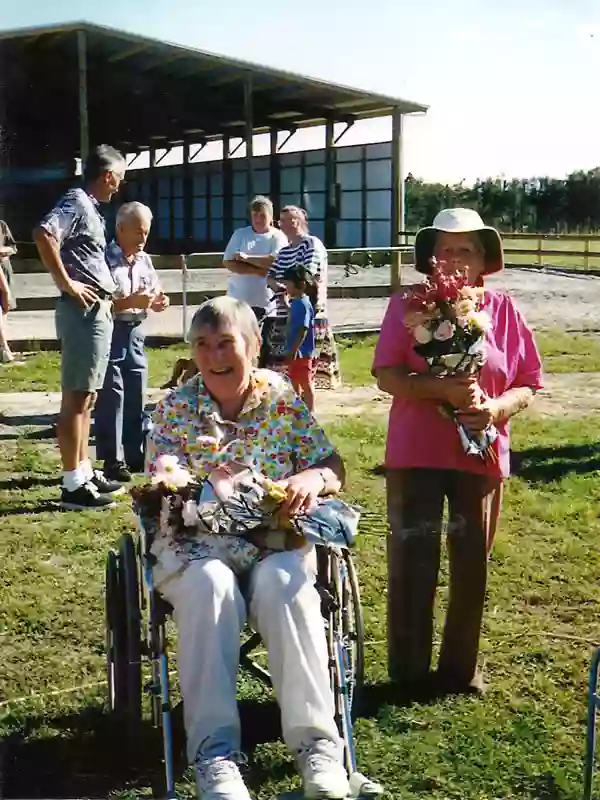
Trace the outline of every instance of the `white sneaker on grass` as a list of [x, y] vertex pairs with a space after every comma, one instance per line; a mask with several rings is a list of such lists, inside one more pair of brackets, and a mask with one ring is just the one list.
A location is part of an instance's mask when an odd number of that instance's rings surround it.
[[199, 799], [204, 800], [252, 800], [239, 770], [239, 759], [232, 755], [227, 757], [218, 757], [203, 759], [197, 759], [195, 763], [196, 783]]
[[316, 741], [297, 753], [297, 761], [303, 781], [305, 799], [310, 800], [342, 800], [349, 796], [349, 783], [346, 770], [340, 759], [340, 754], [337, 746], [329, 740], [324, 739]]

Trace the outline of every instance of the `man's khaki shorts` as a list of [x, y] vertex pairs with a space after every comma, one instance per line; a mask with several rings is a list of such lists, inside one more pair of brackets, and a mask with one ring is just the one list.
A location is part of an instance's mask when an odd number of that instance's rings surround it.
[[111, 300], [100, 300], [86, 309], [70, 296], [63, 294], [57, 301], [55, 318], [57, 334], [61, 342], [61, 386], [63, 391], [95, 392], [102, 388], [109, 360], [113, 328], [112, 305]]

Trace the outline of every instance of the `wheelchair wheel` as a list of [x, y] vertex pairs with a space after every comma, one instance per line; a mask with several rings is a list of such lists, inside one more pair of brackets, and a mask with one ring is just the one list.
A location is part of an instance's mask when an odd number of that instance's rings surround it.
[[[346, 550], [337, 550], [326, 548], [319, 548], [319, 572], [323, 602], [323, 612], [326, 622], [332, 674], [332, 689], [336, 695], [347, 694], [352, 721], [356, 719], [359, 709], [361, 695], [364, 683], [364, 624], [357, 576], [350, 553]], [[339, 675], [334, 653], [340, 642], [342, 651], [340, 661], [343, 675]]]
[[127, 635], [125, 619], [125, 601], [122, 587], [119, 581], [119, 571], [118, 554], [114, 551], [110, 551], [107, 556], [106, 567], [105, 602], [107, 676], [109, 711], [116, 713], [122, 713], [127, 705], [126, 657], [126, 643]]
[[107, 618], [107, 666], [109, 685], [109, 702], [111, 710], [125, 718], [131, 731], [141, 720], [142, 714], [141, 657], [142, 653], [141, 630], [140, 592], [137, 561], [134, 541], [130, 534], [124, 534], [118, 542], [117, 551], [109, 553], [107, 564], [106, 614]]

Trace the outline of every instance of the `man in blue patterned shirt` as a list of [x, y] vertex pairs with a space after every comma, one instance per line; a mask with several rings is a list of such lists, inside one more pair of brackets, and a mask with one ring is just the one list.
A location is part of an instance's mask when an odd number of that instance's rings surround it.
[[145, 352], [143, 323], [149, 311], [162, 312], [169, 306], [168, 297], [163, 293], [151, 259], [144, 249], [151, 227], [152, 211], [140, 202], [131, 202], [120, 206], [116, 221], [116, 241], [111, 242], [106, 251], [106, 259], [117, 288], [113, 301], [114, 321], [110, 359], [103, 387], [98, 394], [95, 415], [97, 457], [104, 461], [104, 477], [110, 480], [130, 481], [132, 472], [143, 472], [143, 437], [144, 401], [147, 378], [147, 361]]
[[62, 507], [72, 509], [102, 508], [113, 505], [112, 495], [124, 490], [120, 484], [107, 481], [101, 473], [93, 470], [88, 451], [91, 417], [98, 389], [102, 387], [108, 363], [113, 326], [112, 297], [116, 287], [105, 259], [105, 223], [99, 207], [101, 203], [108, 203], [117, 191], [125, 176], [126, 162], [122, 154], [112, 147], [101, 145], [93, 150], [86, 162], [84, 172], [84, 188], [72, 188], [39, 224], [33, 235], [41, 260], [50, 273], [61, 294], [56, 307], [56, 325], [61, 344], [61, 378], [62, 398], [57, 433], [63, 468]]

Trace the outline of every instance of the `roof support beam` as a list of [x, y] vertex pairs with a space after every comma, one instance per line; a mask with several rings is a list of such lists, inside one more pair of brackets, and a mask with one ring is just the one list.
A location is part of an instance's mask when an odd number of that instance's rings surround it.
[[229, 151], [229, 143], [230, 139], [228, 135], [224, 140], [224, 142], [227, 141], [227, 157], [231, 159], [246, 141], [242, 138], [234, 148], [233, 150]]
[[161, 155], [159, 159], [155, 161], [155, 166], [159, 166], [161, 163], [172, 150], [172, 146], [168, 145], [167, 145], [165, 149], [165, 152]]
[[336, 239], [336, 221], [338, 214], [336, 199], [335, 164], [334, 137], [334, 121], [329, 119], [326, 125], [325, 140], [325, 171], [326, 175], [325, 212], [325, 242], [326, 247], [333, 247]]
[[296, 132], [297, 129], [294, 127], [287, 130], [288, 135], [278, 147], [277, 148], [277, 152], [281, 152], [283, 148], [290, 140]]
[[354, 124], [354, 120], [352, 119], [345, 122], [346, 126], [334, 140], [333, 144], [335, 145], [339, 143], [344, 136], [348, 131]]
[[[392, 247], [398, 247], [404, 238], [399, 234], [405, 230], [405, 191], [403, 169], [403, 114], [398, 106], [393, 108], [392, 121], [392, 182], [391, 205], [391, 243]], [[391, 285], [392, 291], [396, 291], [400, 285], [400, 271], [401, 265], [400, 252], [393, 252], [391, 267]]]
[[278, 129], [274, 127], [270, 129], [270, 196], [275, 208], [277, 214], [279, 213], [281, 201], [280, 192], [280, 161], [278, 151]]
[[79, 29], [77, 33], [78, 80], [78, 106], [79, 128], [79, 152], [83, 167], [88, 157], [89, 151], [89, 129], [88, 106], [88, 85], [87, 62], [87, 35], [85, 30]]
[[190, 153], [189, 160], [191, 162], [193, 162], [195, 158], [199, 155], [206, 145], [206, 140], [203, 141], [199, 143], [198, 142], [198, 146], [196, 150], [192, 153]]
[[244, 106], [245, 128], [245, 134], [247, 161], [247, 193], [249, 201], [254, 195], [254, 167], [253, 144], [253, 130], [254, 126], [253, 119], [253, 96], [252, 73], [248, 73], [245, 78], [244, 85]]

